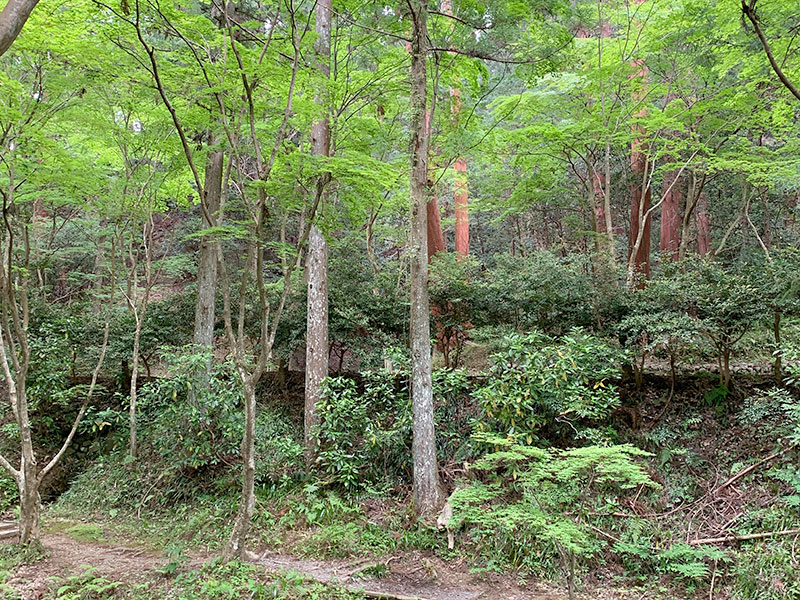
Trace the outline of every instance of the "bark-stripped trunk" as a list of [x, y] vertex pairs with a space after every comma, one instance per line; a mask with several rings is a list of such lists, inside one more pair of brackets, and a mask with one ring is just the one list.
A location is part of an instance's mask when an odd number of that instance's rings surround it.
[[[307, 464], [311, 464], [314, 458], [316, 445], [313, 431], [318, 421], [316, 407], [321, 397], [323, 380], [328, 376], [329, 341], [328, 336], [328, 249], [325, 237], [316, 225], [312, 225], [310, 232], [307, 265], [307, 318], [305, 384], [305, 443]], [[315, 29], [318, 36], [315, 42], [316, 67], [325, 80], [330, 79], [331, 26], [332, 0], [316, 0]], [[323, 118], [312, 125], [311, 151], [314, 156], [328, 156], [330, 152], [330, 124], [327, 114], [327, 96], [323, 93], [316, 93], [314, 99], [323, 109]], [[317, 193], [323, 206], [326, 198], [326, 176], [318, 176]]]
[[413, 453], [413, 491], [416, 510], [423, 515], [430, 515], [441, 506], [442, 497], [436, 454], [433, 409], [427, 255], [428, 137], [425, 124], [427, 103], [426, 66], [427, 40], [427, 6], [425, 0], [410, 0], [409, 4], [413, 26], [411, 44], [411, 161], [410, 196], [412, 214], [410, 235], [411, 287], [410, 339], [412, 363]]
[[[213, 345], [216, 301], [217, 271], [216, 249], [213, 236], [203, 236], [200, 246], [198, 261], [197, 288], [193, 336], [194, 344], [210, 352]], [[208, 155], [204, 183], [204, 205], [202, 215], [203, 229], [218, 225], [218, 213], [220, 209], [224, 159], [222, 152], [214, 152]], [[212, 368], [210, 359], [206, 370]]]
[[664, 175], [663, 188], [665, 190], [661, 208], [660, 241], [660, 252], [669, 254], [672, 261], [678, 260], [680, 247], [680, 227], [681, 221], [680, 217], [681, 205], [683, 197], [678, 180], [678, 171], [669, 171]]

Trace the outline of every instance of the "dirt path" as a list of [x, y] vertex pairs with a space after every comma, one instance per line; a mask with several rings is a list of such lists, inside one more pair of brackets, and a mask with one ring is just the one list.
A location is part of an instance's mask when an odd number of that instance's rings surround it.
[[[283, 555], [266, 555], [252, 559], [254, 563], [265, 567], [268, 572], [278, 572], [285, 571], [302, 573], [311, 578], [321, 582], [332, 583], [351, 590], [364, 592], [369, 598], [380, 598], [403, 600], [561, 600], [561, 595], [548, 593], [545, 589], [520, 588], [499, 579], [492, 581], [479, 581], [476, 577], [464, 572], [450, 569], [442, 561], [425, 559], [414, 555], [401, 557], [394, 561], [390, 558], [382, 560], [366, 560], [355, 563], [307, 560]], [[386, 565], [386, 573], [381, 577], [359, 577], [369, 567], [377, 564]]]
[[[401, 600], [561, 600], [563, 596], [531, 587], [521, 588], [499, 579], [495, 581], [481, 581], [465, 572], [449, 568], [445, 562], [412, 555], [389, 559], [356, 562], [307, 560], [285, 555], [270, 555], [252, 556], [252, 562], [263, 567], [267, 575], [288, 572], [300, 573], [309, 579], [324, 583], [335, 584], [353, 591], [363, 591], [368, 597]], [[91, 566], [98, 574], [112, 581], [141, 582], [153, 578], [166, 561], [164, 557], [143, 548], [90, 541], [80, 541], [60, 533], [43, 535], [42, 541], [48, 555], [45, 559], [18, 569], [5, 583], [17, 591], [22, 600], [40, 600], [53, 585], [55, 578], [78, 574], [87, 566]], [[374, 564], [385, 564], [385, 574], [379, 578], [360, 576]], [[194, 555], [184, 568], [199, 568], [210, 556]]]
[[44, 559], [17, 569], [14, 574], [6, 583], [20, 593], [22, 600], [40, 600], [53, 584], [53, 578], [79, 573], [86, 566], [91, 566], [101, 575], [110, 580], [126, 580], [131, 581], [143, 579], [164, 563], [164, 559], [135, 547], [116, 546], [77, 541], [65, 535], [59, 534], [50, 534], [43, 536], [42, 542], [49, 556]]

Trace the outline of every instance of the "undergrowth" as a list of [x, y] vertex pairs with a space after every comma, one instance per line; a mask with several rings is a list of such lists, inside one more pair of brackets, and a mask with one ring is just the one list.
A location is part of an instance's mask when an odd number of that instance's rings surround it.
[[218, 561], [204, 565], [201, 569], [182, 572], [173, 577], [139, 583], [107, 579], [89, 567], [81, 573], [63, 578], [57, 581], [49, 593], [45, 596], [45, 600], [110, 600], [121, 598], [128, 600], [159, 600], [163, 598], [179, 598], [183, 600], [231, 600], [245, 598], [252, 600], [363, 600], [363, 594], [352, 592], [330, 585], [308, 582], [301, 575], [288, 573], [283, 575], [266, 577], [261, 568], [236, 562], [224, 564]]

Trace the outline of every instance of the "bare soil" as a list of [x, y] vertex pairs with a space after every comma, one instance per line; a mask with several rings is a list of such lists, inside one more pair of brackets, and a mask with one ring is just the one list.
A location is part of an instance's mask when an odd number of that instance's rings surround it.
[[[498, 577], [482, 580], [470, 574], [458, 564], [450, 565], [438, 559], [415, 555], [392, 557], [379, 561], [319, 561], [278, 554], [251, 555], [252, 563], [265, 567], [265, 575], [287, 572], [299, 573], [311, 580], [336, 585], [355, 591], [362, 591], [369, 597], [402, 600], [563, 600], [564, 595], [546, 586], [535, 584], [518, 585], [511, 579]], [[108, 580], [141, 583], [158, 577], [157, 570], [167, 562], [164, 557], [145, 548], [93, 541], [79, 541], [61, 533], [47, 533], [42, 539], [47, 556], [32, 564], [20, 567], [6, 582], [22, 600], [41, 600], [60, 578], [81, 573], [87, 566]], [[211, 556], [195, 554], [184, 568], [198, 569]], [[384, 575], [378, 578], [364, 576], [371, 566], [385, 564]]]

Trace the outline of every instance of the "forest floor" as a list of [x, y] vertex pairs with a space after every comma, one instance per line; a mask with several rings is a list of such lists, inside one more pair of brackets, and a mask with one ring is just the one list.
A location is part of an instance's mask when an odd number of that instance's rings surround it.
[[[449, 564], [436, 558], [410, 553], [379, 560], [308, 560], [288, 555], [265, 553], [251, 555], [249, 562], [261, 569], [260, 574], [264, 581], [270, 581], [275, 576], [289, 574], [309, 582], [336, 589], [363, 593], [364, 597], [391, 600], [563, 600], [567, 595], [547, 584], [519, 581], [510, 576], [477, 577], [461, 564]], [[82, 524], [65, 530], [61, 526], [41, 536], [45, 554], [36, 560], [13, 569], [0, 588], [0, 597], [24, 600], [38, 600], [62, 597], [53, 591], [69, 579], [90, 569], [94, 576], [112, 582], [123, 582], [128, 585], [169, 590], [170, 585], [164, 571], [169, 559], [148, 547], [126, 540], [111, 541], [91, 539], [92, 525]], [[178, 572], [199, 571], [216, 556], [203, 552], [189, 552], [178, 568]], [[619, 591], [594, 589], [580, 598], [615, 599], [630, 597]], [[365, 575], [377, 571], [379, 576]]]

